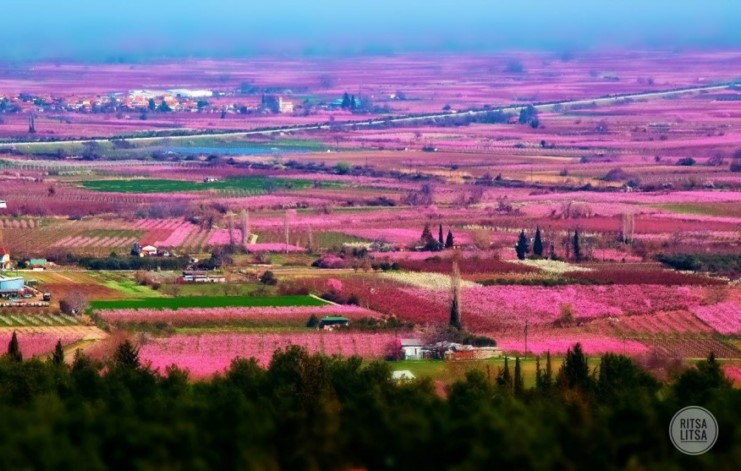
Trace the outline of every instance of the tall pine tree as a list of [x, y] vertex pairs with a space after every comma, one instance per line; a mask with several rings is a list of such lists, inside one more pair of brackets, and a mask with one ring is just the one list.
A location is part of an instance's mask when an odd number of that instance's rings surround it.
[[424, 226], [423, 232], [421, 236], [420, 242], [424, 249], [428, 251], [436, 251], [442, 248], [437, 239], [432, 235], [429, 223]]
[[461, 329], [462, 325], [461, 321], [460, 302], [460, 273], [457, 261], [453, 260], [453, 269], [451, 279], [451, 288], [452, 296], [450, 312], [450, 320], [449, 322], [450, 326], [456, 329]]
[[509, 367], [508, 363], [508, 359], [505, 355], [504, 368], [499, 370], [498, 376], [496, 380], [497, 384], [507, 390], [511, 390], [512, 384], [512, 376]]
[[126, 340], [118, 346], [114, 354], [113, 362], [116, 367], [126, 369], [136, 369], [140, 367], [139, 353], [139, 349], [135, 347], [129, 340]]
[[536, 231], [534, 240], [533, 245], [533, 255], [541, 259], [543, 255], [543, 245], [541, 237], [541, 232], [539, 228], [540, 227], [536, 227]]
[[525, 260], [527, 253], [529, 250], [529, 243], [524, 231], [523, 229], [518, 237], [518, 241], [515, 247], [516, 252], [518, 260]]
[[343, 95], [342, 99], [341, 108], [344, 109], [349, 109], [351, 106], [350, 97], [349, 95], [346, 91]]
[[516, 396], [521, 396], [524, 391], [524, 384], [521, 367], [520, 360], [517, 356], [515, 360], [514, 377], [514, 392]]
[[7, 355], [11, 361], [19, 362], [23, 359], [16, 333], [14, 330], [10, 341], [8, 347]]
[[573, 238], [573, 254], [575, 261], [580, 262], [581, 260], [581, 256], [580, 239], [578, 230], [575, 230]]
[[582, 347], [580, 343], [576, 343], [573, 348], [568, 349], [565, 357], [564, 362], [559, 371], [558, 378], [558, 384], [560, 388], [578, 389], [585, 390], [589, 390], [594, 383], [591, 377], [587, 358], [583, 352]]
[[54, 365], [60, 366], [64, 364], [64, 352], [62, 344], [60, 338], [55, 347], [55, 349], [52, 355], [51, 360]]
[[440, 247], [444, 247], [445, 240], [444, 239], [442, 224], [439, 225], [439, 230], [438, 241], [440, 245]]
[[551, 360], [550, 351], [547, 351], [546, 358], [546, 364], [545, 371], [543, 376], [543, 380], [544, 390], [549, 390], [553, 383], [553, 373]]
[[445, 248], [453, 248], [454, 244], [454, 238], [452, 233], [450, 229], [449, 230], [446, 239], [445, 244]]

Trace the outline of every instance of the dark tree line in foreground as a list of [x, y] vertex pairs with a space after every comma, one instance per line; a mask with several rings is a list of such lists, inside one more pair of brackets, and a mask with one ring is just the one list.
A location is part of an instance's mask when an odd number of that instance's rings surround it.
[[[554, 372], [546, 362], [533, 389], [523, 387], [519, 362], [514, 365], [514, 375], [501, 370], [494, 379], [476, 370], [448, 388], [444, 399], [431, 381], [423, 380], [398, 384], [390, 380], [390, 364], [310, 355], [297, 347], [276, 353], [267, 371], [250, 360], [235, 360], [229, 371], [208, 381], [192, 381], [184, 371], [173, 368], [160, 375], [141, 365], [135, 348], [125, 342], [105, 366], [78, 354], [71, 365], [65, 365], [60, 347], [48, 361], [24, 361], [20, 354], [5, 354], [0, 363], [0, 469], [352, 469], [624, 469], [731, 469], [741, 456], [741, 391], [733, 389], [713, 357], [684, 372], [670, 384], [661, 384], [624, 356], [603, 355], [599, 368], [591, 371], [579, 346], [570, 351], [563, 367]], [[687, 404], [707, 406], [718, 418], [720, 433], [715, 447], [704, 456], [684, 456], [673, 448], [668, 437], [668, 423], [676, 411]]]

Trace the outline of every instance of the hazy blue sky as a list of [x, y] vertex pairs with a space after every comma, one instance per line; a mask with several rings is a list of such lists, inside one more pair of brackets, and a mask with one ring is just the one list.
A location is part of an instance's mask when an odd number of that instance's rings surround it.
[[741, 0], [506, 0], [307, 0], [124, 0], [0, 0], [0, 57], [10, 59], [49, 57], [110, 58], [119, 56], [202, 55], [228, 56], [260, 53], [317, 54], [377, 53], [410, 50], [485, 50], [521, 48], [562, 50], [625, 46], [632, 47], [741, 47]]

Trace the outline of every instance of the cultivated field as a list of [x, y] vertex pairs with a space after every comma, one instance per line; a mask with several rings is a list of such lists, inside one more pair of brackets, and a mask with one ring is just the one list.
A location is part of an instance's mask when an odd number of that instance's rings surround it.
[[[654, 365], [703, 357], [712, 351], [724, 362], [728, 375], [738, 381], [741, 364], [741, 90], [733, 81], [741, 75], [741, 53], [709, 52], [581, 54], [565, 59], [546, 54], [432, 56], [416, 55], [358, 59], [191, 61], [143, 66], [39, 64], [19, 74], [0, 68], [0, 98], [29, 94], [38, 99], [0, 110], [0, 201], [0, 247], [10, 254], [14, 274], [34, 281], [33, 289], [53, 295], [48, 306], [24, 305], [23, 299], [0, 309], [2, 336], [17, 330], [26, 355], [48, 355], [59, 337], [70, 350], [79, 344], [93, 354], [110, 351], [108, 343], [129, 337], [141, 346], [141, 357], [162, 371], [172, 362], [202, 377], [225, 370], [234, 358], [254, 356], [265, 367], [274, 351], [293, 344], [331, 355], [392, 358], [399, 339], [412, 337], [432, 343], [462, 334], [493, 339], [506, 355], [526, 357], [530, 369], [535, 355], [561, 355], [577, 341], [590, 356], [614, 351]], [[191, 112], [182, 96], [170, 111], [137, 103], [130, 91], [176, 89], [209, 89], [215, 94]], [[462, 372], [430, 360], [408, 368], [441, 381], [462, 377]], [[265, 91], [294, 103], [293, 111], [274, 113], [259, 108]], [[324, 317], [348, 319], [349, 327], [317, 332], [317, 322]], [[347, 91], [358, 94], [359, 110], [339, 104]], [[454, 305], [461, 319], [457, 335], [448, 330]], [[31, 258], [50, 261], [43, 271], [32, 271]], [[217, 278], [191, 283], [184, 271]], [[131, 256], [146, 245], [156, 248], [150, 257]], [[59, 313], [71, 304], [80, 305], [75, 315]], [[35, 116], [35, 132], [29, 133], [30, 116]], [[522, 70], [507, 68], [516, 59]]]

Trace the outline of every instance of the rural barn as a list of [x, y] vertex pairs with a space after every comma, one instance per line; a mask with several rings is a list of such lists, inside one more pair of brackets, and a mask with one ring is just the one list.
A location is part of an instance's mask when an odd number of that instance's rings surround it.
[[5, 277], [0, 274], [0, 295], [5, 296], [17, 294], [23, 290], [25, 286], [25, 279], [21, 277]]

